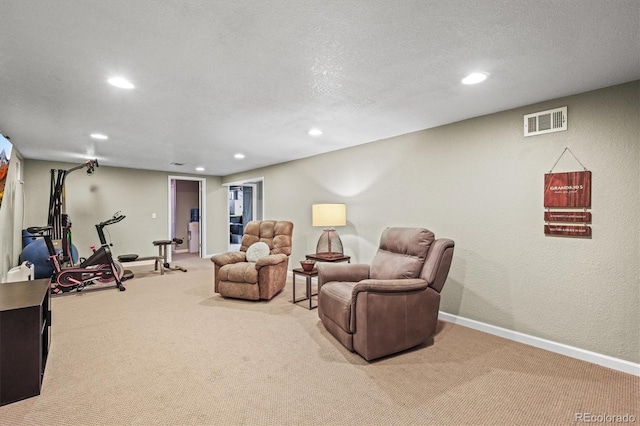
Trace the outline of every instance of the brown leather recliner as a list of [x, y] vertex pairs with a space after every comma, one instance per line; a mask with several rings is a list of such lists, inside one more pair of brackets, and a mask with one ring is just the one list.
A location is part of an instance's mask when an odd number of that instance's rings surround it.
[[342, 344], [350, 350], [356, 352], [368, 361], [405, 350], [424, 343], [435, 334], [439, 309], [440, 295], [450, 269], [455, 243], [449, 239], [436, 239], [432, 232], [423, 228], [407, 228], [396, 227], [384, 229], [379, 248], [371, 264], [317, 263], [318, 275], [318, 314], [325, 328]]
[[[263, 220], [265, 221], [251, 221], [246, 224], [239, 252], [230, 252], [213, 256], [211, 260], [214, 264], [214, 291], [226, 297], [254, 300], [264, 299], [270, 300], [285, 287], [287, 275], [288, 261], [292, 247], [292, 239], [293, 223], [288, 221]], [[268, 254], [253, 261], [247, 261], [247, 251], [254, 244], [259, 242], [267, 243], [269, 250]]]

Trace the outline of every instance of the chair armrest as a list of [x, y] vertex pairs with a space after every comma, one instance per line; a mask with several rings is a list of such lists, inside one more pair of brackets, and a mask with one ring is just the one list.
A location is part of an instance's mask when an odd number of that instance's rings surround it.
[[381, 280], [369, 279], [363, 280], [354, 286], [352, 293], [352, 303], [356, 300], [358, 293], [363, 292], [394, 293], [403, 293], [421, 290], [428, 288], [428, 283], [421, 279], [415, 278], [417, 279], [401, 279]]
[[318, 285], [320, 286], [331, 281], [338, 281], [357, 282], [369, 278], [369, 270], [370, 268], [368, 264], [329, 263], [327, 262], [317, 262], [316, 267], [318, 271]]
[[[421, 298], [420, 293], [413, 292], [429, 289], [427, 282], [421, 279], [399, 279], [381, 280], [369, 279], [361, 281], [355, 285], [352, 291], [351, 305], [356, 313], [357, 311], [355, 307], [360, 293], [365, 293], [363, 296], [366, 297], [366, 293], [384, 294], [413, 293], [410, 298]], [[386, 307], [385, 315], [392, 317], [403, 314], [407, 305], [403, 305], [399, 311], [395, 312], [390, 307]], [[356, 326], [356, 321], [357, 313], [351, 314], [350, 325], [351, 329], [355, 334]]]
[[419, 279], [366, 280], [355, 285], [352, 290], [349, 323], [350, 331], [353, 335], [353, 349], [368, 360], [373, 359], [415, 346], [423, 342], [435, 332], [440, 296], [438, 292], [428, 286], [427, 281]]
[[246, 258], [246, 253], [241, 251], [239, 252], [230, 252], [212, 256], [210, 260], [218, 266], [222, 266], [226, 265], [240, 262], [244, 262]]
[[285, 254], [272, 254], [258, 259], [256, 262], [256, 270], [264, 266], [270, 266], [279, 264], [287, 261], [288, 256]]

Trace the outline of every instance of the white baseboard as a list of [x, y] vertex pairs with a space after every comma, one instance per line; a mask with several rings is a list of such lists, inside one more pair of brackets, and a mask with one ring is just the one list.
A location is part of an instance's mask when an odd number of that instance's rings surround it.
[[640, 376], [640, 364], [589, 351], [514, 331], [466, 318], [439, 311], [439, 319], [456, 324], [525, 344], [567, 356], [599, 365], [636, 376]]

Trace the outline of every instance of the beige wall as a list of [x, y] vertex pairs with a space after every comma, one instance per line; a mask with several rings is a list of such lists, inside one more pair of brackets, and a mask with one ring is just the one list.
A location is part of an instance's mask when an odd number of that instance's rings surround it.
[[[640, 82], [635, 82], [494, 114], [223, 178], [226, 183], [264, 175], [265, 218], [291, 220], [295, 223], [292, 262], [294, 266], [308, 253], [313, 252], [321, 230], [311, 226], [311, 204], [321, 202], [346, 202], [348, 225], [339, 229], [345, 249], [355, 262], [369, 262], [377, 248], [379, 235], [385, 226], [426, 226], [439, 236], [455, 239], [456, 250], [450, 275], [442, 294], [442, 311], [523, 333], [634, 362], [640, 362], [640, 278], [640, 165]], [[593, 174], [592, 206], [593, 234], [591, 239], [548, 237], [543, 234], [543, 179], [567, 146]], [[568, 105], [568, 131], [523, 138], [523, 115]], [[553, 171], [581, 170], [580, 163], [566, 153]]]
[[[121, 211], [126, 217], [122, 222], [107, 227], [107, 240], [112, 242], [114, 254], [135, 253], [141, 256], [157, 255], [158, 249], [151, 244], [154, 240], [170, 238], [168, 222], [169, 203], [168, 198], [168, 173], [162, 172], [100, 166], [91, 177], [82, 169], [70, 173], [65, 181], [67, 211], [73, 224], [73, 241], [81, 256], [87, 257], [90, 253], [89, 246], [100, 244], [94, 225], [108, 219], [117, 211]], [[46, 225], [49, 197], [50, 169], [69, 169], [76, 165], [33, 160], [26, 160], [25, 165], [25, 191], [26, 197], [25, 226]], [[219, 177], [207, 177], [206, 183], [207, 193], [207, 249], [213, 253], [226, 250], [226, 192]], [[171, 176], [180, 176], [172, 172]], [[154, 212], [157, 218], [152, 218]]]

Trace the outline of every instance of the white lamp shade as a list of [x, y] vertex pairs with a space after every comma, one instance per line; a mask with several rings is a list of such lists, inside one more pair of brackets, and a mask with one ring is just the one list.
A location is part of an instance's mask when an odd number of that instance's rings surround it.
[[346, 204], [314, 204], [312, 207], [312, 226], [319, 226], [330, 227], [337, 226], [346, 226]]

